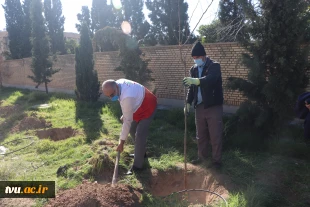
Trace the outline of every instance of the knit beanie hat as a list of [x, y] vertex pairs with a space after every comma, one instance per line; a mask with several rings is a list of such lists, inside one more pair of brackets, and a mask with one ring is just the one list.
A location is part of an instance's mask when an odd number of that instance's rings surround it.
[[195, 56], [205, 56], [206, 54], [205, 50], [203, 46], [200, 42], [198, 42], [193, 46], [192, 50], [192, 54], [191, 52], [192, 57]]

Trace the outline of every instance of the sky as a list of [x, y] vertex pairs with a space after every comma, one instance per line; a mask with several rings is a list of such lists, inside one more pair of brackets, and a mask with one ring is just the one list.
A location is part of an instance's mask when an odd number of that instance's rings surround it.
[[[73, 32], [77, 33], [75, 26], [77, 22], [77, 14], [81, 11], [81, 7], [87, 5], [91, 10], [92, 0], [61, 0], [63, 8], [63, 14], [65, 17], [65, 32]], [[188, 11], [188, 15], [191, 19], [190, 24], [190, 30], [192, 31], [198, 22], [199, 19], [208, 6], [212, 0], [185, 0], [189, 6]], [[215, 19], [218, 8], [219, 0], [213, 0], [213, 1], [210, 7], [203, 17], [201, 21], [198, 25], [196, 29], [198, 29], [201, 24], [209, 24]], [[0, 30], [4, 30], [6, 26], [4, 11], [2, 7], [0, 9]], [[147, 16], [149, 12], [145, 6], [143, 11], [147, 20], [149, 20]], [[0, 0], [0, 5], [4, 4], [5, 0]], [[108, 4], [109, 2], [111, 0], [108, 0]]]

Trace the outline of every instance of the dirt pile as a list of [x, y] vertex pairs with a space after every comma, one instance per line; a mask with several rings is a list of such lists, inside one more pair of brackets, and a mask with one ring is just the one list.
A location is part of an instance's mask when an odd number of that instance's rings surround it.
[[119, 185], [115, 187], [111, 187], [109, 184], [103, 185], [96, 183], [85, 182], [73, 189], [68, 190], [58, 193], [55, 199], [51, 199], [49, 203], [48, 203], [46, 207], [64, 207], [62, 206], [71, 207], [121, 207], [119, 206], [128, 207], [136, 207], [140, 206], [139, 202], [140, 196], [141, 198], [141, 193], [134, 189], [128, 186], [123, 185]]
[[[231, 188], [230, 179], [212, 170], [207, 170], [200, 167], [188, 164], [187, 185], [187, 189], [202, 189], [217, 193], [226, 199], [228, 198], [229, 193], [227, 189], [228, 185]], [[152, 171], [152, 177], [150, 183], [149, 190], [153, 195], [158, 196], [167, 196], [175, 192], [179, 191], [184, 190], [184, 171], [180, 165], [180, 170], [176, 170], [163, 172], [159, 172], [155, 170]], [[218, 197], [210, 193], [202, 192], [188, 192], [186, 200], [193, 204], [206, 204], [210, 205], [216, 202], [223, 201]], [[177, 195], [184, 199], [184, 193], [182, 193]]]
[[53, 140], [53, 141], [57, 141], [62, 140], [75, 136], [77, 132], [73, 129], [70, 127], [66, 127], [68, 128], [55, 128], [44, 130], [40, 130], [36, 132], [36, 134], [40, 139], [49, 138]]
[[0, 206], [7, 207], [32, 207], [36, 205], [36, 203], [34, 199], [26, 198], [1, 198], [0, 201]]
[[20, 121], [16, 126], [11, 129], [11, 132], [17, 132], [34, 129], [48, 128], [52, 126], [52, 124], [48, 122], [46, 122], [43, 118], [31, 117], [26, 117]]
[[20, 108], [20, 106], [18, 105], [15, 105], [11, 106], [1, 106], [0, 109], [0, 117], [5, 117], [10, 114], [17, 112]]

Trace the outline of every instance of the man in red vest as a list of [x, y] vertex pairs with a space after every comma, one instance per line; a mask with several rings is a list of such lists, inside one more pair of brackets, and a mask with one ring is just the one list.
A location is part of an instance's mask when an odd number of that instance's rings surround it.
[[124, 79], [120, 79], [116, 81], [114, 80], [109, 80], [105, 81], [102, 85], [102, 90], [104, 95], [108, 97], [113, 101], [119, 101], [121, 106], [122, 112], [123, 114], [121, 118], [122, 122], [123, 122], [122, 129], [120, 136], [120, 143], [116, 150], [122, 152], [124, 147], [125, 140], [127, 139], [129, 132], [135, 141], [134, 159], [134, 163], [127, 173], [127, 175], [133, 174], [133, 171], [137, 171], [142, 170], [144, 159], [146, 152], [146, 139], [148, 135], [149, 129], [150, 124], [155, 114], [157, 106], [157, 99], [155, 95], [142, 85], [136, 82], [130, 80]]

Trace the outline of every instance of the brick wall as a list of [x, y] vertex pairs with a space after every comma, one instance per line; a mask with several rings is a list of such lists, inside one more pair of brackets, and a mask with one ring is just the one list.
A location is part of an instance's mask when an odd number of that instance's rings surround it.
[[[152, 75], [155, 81], [146, 85], [151, 90], [156, 90], [156, 94], [158, 98], [177, 99], [184, 100], [184, 88], [182, 85], [182, 80], [190, 68], [194, 64], [191, 55], [191, 46], [182, 47], [182, 55], [186, 54], [186, 71], [180, 59], [179, 46], [157, 46], [155, 47], [149, 47], [141, 48], [145, 54], [145, 58], [149, 60], [149, 69], [153, 71]], [[217, 61], [221, 64], [223, 81], [225, 105], [239, 105], [244, 99], [240, 93], [236, 91], [230, 91], [225, 88], [227, 77], [233, 76], [246, 78], [248, 70], [241, 65], [241, 53], [246, 51], [236, 43], [217, 43], [215, 44], [207, 44], [205, 47], [207, 54], [210, 58]], [[57, 73], [52, 77], [52, 81], [49, 85], [50, 88], [69, 90], [74, 90], [75, 86], [75, 64], [74, 55], [57, 56], [57, 60], [54, 64], [54, 68], [61, 68], [61, 71]], [[27, 76], [32, 74], [30, 69], [31, 65], [31, 58], [26, 59], [4, 61], [2, 66], [12, 75], [8, 78], [5, 78], [3, 82], [6, 84], [18, 86], [36, 86]], [[125, 77], [123, 73], [114, 70], [119, 64], [118, 52], [103, 52], [94, 54], [95, 68], [98, 72], [100, 82], [109, 79], [116, 79]]]

